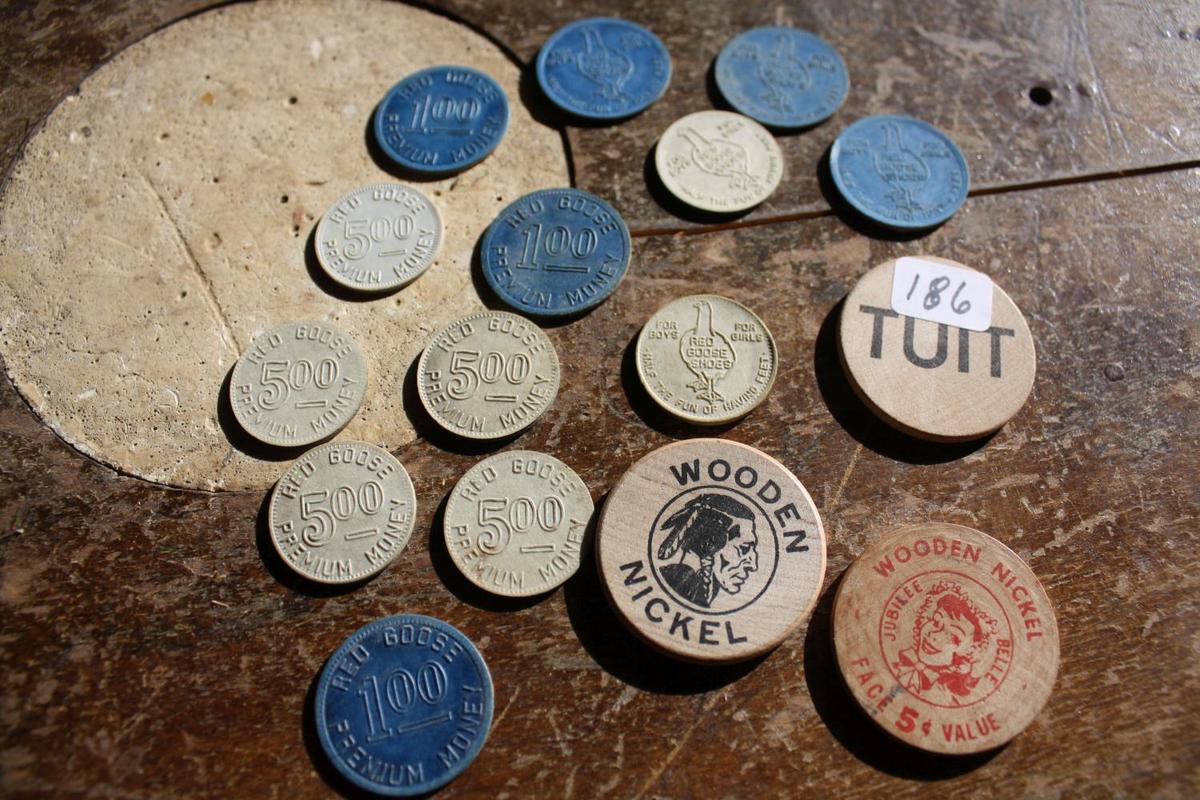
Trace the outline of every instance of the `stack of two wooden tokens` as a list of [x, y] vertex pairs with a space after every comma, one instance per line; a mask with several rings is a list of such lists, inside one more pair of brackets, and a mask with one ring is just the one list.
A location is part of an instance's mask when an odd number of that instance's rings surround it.
[[[832, 629], [837, 663], [851, 696], [882, 729], [906, 743], [938, 754], [968, 754], [996, 748], [1028, 726], [1048, 700], [1056, 677], [1059, 654], [1058, 629], [1049, 597], [1028, 566], [998, 539], [959, 525], [936, 522], [910, 525], [884, 533], [854, 561], [843, 576], [833, 604]], [[827, 538], [817, 508], [800, 480], [779, 461], [747, 445], [716, 439], [695, 439], [664, 446], [634, 464], [609, 495], [599, 522], [596, 547], [603, 586], [620, 617], [643, 640], [668, 655], [699, 664], [741, 661], [764, 655], [785, 641], [808, 618], [824, 586]], [[942, 259], [914, 258], [888, 262], [867, 273], [845, 301], [839, 334], [841, 355], [850, 382], [872, 411], [906, 433], [940, 441], [976, 439], [999, 428], [1021, 407], [1033, 384], [1034, 354], [1030, 331], [1012, 300], [983, 275]], [[933, 314], [943, 300], [950, 318]]]

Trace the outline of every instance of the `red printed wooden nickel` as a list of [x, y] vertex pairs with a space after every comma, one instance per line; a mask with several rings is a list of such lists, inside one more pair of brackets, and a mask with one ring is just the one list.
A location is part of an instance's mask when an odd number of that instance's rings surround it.
[[1058, 627], [1048, 595], [1027, 565], [1004, 544], [974, 529], [947, 523], [926, 523], [893, 530], [869, 547], [847, 570], [836, 595], [833, 612], [833, 635], [838, 666], [853, 697], [879, 726], [899, 740], [927, 751], [946, 754], [972, 754], [1001, 746], [1026, 728], [1047, 702], [1056, 679], [1060, 651]]
[[641, 638], [669, 655], [696, 662], [737, 662], [768, 652], [790, 635], [808, 616], [822, 586], [826, 561], [826, 539], [817, 510], [803, 484], [781, 463], [748, 445], [717, 439], [696, 439], [670, 444], [648, 454], [630, 468], [607, 497], [597, 530], [598, 565], [607, 594], [619, 615]]
[[[1037, 364], [1032, 336], [1018, 307], [1001, 288], [992, 284], [989, 320], [980, 331], [950, 324], [956, 310], [978, 311], [979, 302], [972, 304], [966, 297], [961, 280], [936, 274], [940, 265], [978, 277], [986, 284], [991, 282], [979, 273], [953, 261], [929, 256], [887, 260], [864, 275], [845, 300], [839, 323], [839, 352], [851, 385], [867, 405], [887, 423], [911, 435], [936, 441], [961, 441], [977, 438], [1000, 428], [1020, 410], [1031, 391]], [[899, 286], [898, 296], [922, 311], [922, 319], [897, 312], [893, 304], [893, 283], [898, 261], [922, 263], [926, 268], [914, 270]]]

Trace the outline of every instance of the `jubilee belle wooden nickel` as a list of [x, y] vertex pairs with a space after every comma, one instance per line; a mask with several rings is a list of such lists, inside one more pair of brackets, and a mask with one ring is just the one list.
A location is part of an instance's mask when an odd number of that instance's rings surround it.
[[809, 614], [821, 588], [826, 564], [826, 539], [816, 507], [801, 482], [781, 463], [748, 445], [717, 439], [696, 439], [670, 444], [648, 454], [630, 468], [608, 496], [597, 530], [598, 565], [606, 591], [618, 614], [638, 636], [669, 655], [694, 662], [724, 662], [744, 660], [767, 652], [787, 638]]
[[[891, 307], [893, 276], [896, 260], [882, 263], [863, 276], [845, 300], [839, 323], [839, 350], [849, 381], [863, 401], [887, 423], [912, 435], [936, 441], [959, 441], [977, 438], [998, 429], [1019, 411], [1031, 391], [1036, 367], [1035, 349], [1030, 331], [1018, 307], [998, 285], [993, 287], [991, 327], [980, 332], [898, 314]], [[923, 261], [970, 270], [966, 266], [931, 256], [920, 256]], [[952, 287], [933, 299], [946, 304], [953, 302]]]
[[910, 745], [936, 753], [965, 754], [986, 751], [1007, 742], [1027, 727], [1047, 702], [1055, 682], [1059, 659], [1059, 632], [1048, 595], [1027, 565], [1001, 542], [972, 528], [946, 523], [927, 523], [904, 527], [884, 535], [855, 560], [843, 577], [833, 607], [833, 632], [837, 663], [852, 697], [884, 731]]

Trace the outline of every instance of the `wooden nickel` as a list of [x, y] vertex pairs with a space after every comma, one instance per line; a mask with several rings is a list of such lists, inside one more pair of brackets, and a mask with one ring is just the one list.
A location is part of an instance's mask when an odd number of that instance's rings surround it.
[[[887, 423], [909, 434], [934, 441], [961, 441], [977, 438], [1000, 428], [1020, 410], [1032, 388], [1036, 366], [1034, 343], [1023, 315], [1006, 293], [995, 285], [990, 330], [980, 332], [896, 314], [890, 306], [895, 259], [875, 267], [862, 278], [846, 298], [839, 323], [839, 351], [849, 381], [864, 402]], [[965, 269], [970, 268], [945, 259], [921, 255], [925, 261], [939, 262]]]
[[648, 454], [630, 468], [608, 496], [597, 530], [598, 565], [606, 591], [619, 616], [638, 636], [670, 656], [701, 663], [741, 661], [767, 652], [783, 642], [807, 618], [822, 587], [826, 561], [826, 539], [817, 510], [803, 484], [781, 463], [748, 445], [717, 439], [696, 439], [670, 444]]
[[1004, 744], [1028, 726], [1047, 702], [1056, 679], [1060, 649], [1058, 627], [1048, 595], [1028, 566], [1006, 546], [982, 532], [949, 523], [928, 523], [904, 527], [884, 535], [857, 558], [844, 575], [833, 605], [833, 632], [837, 663], [852, 697], [883, 730], [907, 744], [936, 753], [961, 755], [986, 751]]

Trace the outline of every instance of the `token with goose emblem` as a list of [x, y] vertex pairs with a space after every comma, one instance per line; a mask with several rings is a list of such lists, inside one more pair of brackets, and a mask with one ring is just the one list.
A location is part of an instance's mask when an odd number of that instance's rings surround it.
[[688, 115], [676, 121], [660, 136], [654, 155], [657, 174], [668, 191], [684, 203], [701, 210], [721, 214], [731, 214], [747, 210], [766, 200], [779, 185], [783, 171], [783, 155], [773, 136], [761, 125], [748, 117], [724, 111], [703, 111]]
[[637, 373], [645, 390], [658, 405], [681, 420], [700, 425], [722, 424], [741, 418], [762, 402], [770, 391], [778, 371], [778, 356], [775, 341], [765, 323], [749, 309], [729, 299], [715, 295], [694, 295], [677, 299], [658, 310], [643, 327], [636, 344]]
[[842, 197], [858, 212], [876, 223], [899, 230], [917, 230], [935, 226], [948, 220], [966, 200], [969, 186], [969, 171], [963, 154], [948, 135], [929, 123], [904, 116], [882, 115], [861, 119], [846, 128], [836, 139], [830, 151], [829, 166], [832, 179]]

